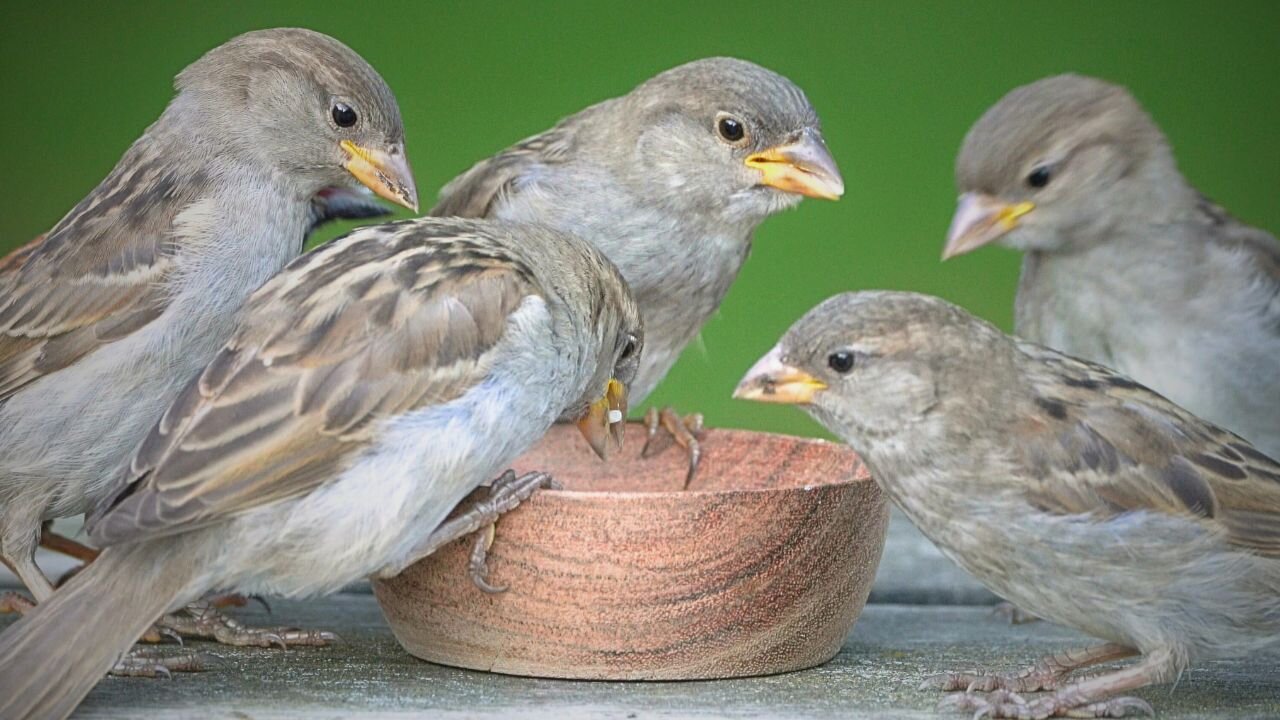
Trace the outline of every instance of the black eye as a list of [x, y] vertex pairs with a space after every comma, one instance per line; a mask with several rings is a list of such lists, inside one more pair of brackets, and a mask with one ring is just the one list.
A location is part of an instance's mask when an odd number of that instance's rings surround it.
[[331, 113], [333, 120], [339, 127], [348, 128], [354, 126], [358, 120], [358, 115], [351, 107], [343, 103], [339, 102], [334, 104]]
[[729, 142], [735, 143], [741, 141], [745, 136], [745, 130], [742, 123], [737, 119], [727, 116], [721, 116], [717, 122], [717, 130], [721, 137]]
[[631, 358], [635, 353], [637, 349], [637, 339], [633, 336], [629, 335], [627, 341], [622, 350], [619, 356], [619, 360], [625, 361]]
[[853, 369], [855, 362], [854, 353], [842, 350], [833, 353], [829, 355], [827, 360], [829, 367], [839, 373], [844, 374], [849, 372]]
[[1026, 181], [1029, 186], [1037, 189], [1045, 187], [1049, 182], [1051, 178], [1051, 172], [1048, 166], [1038, 166], [1027, 176]]

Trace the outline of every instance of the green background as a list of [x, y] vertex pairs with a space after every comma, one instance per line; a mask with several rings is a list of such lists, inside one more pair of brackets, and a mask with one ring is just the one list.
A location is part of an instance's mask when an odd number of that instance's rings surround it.
[[856, 288], [902, 288], [943, 295], [1008, 328], [1019, 263], [1016, 254], [992, 248], [941, 265], [938, 258], [955, 199], [951, 168], [959, 142], [972, 122], [1008, 89], [1049, 74], [1076, 70], [1129, 85], [1170, 136], [1186, 176], [1246, 222], [1280, 231], [1280, 91], [1280, 2], [967, 3], [725, 2], [643, 4], [606, 2], [320, 3], [262, 1], [242, 4], [145, 2], [7, 4], [0, 31], [4, 112], [0, 237], [6, 251], [48, 229], [99, 181], [171, 96], [171, 77], [202, 53], [243, 30], [299, 24], [344, 40], [377, 67], [399, 97], [421, 198], [428, 208], [443, 183], [473, 163], [597, 100], [624, 93], [648, 76], [689, 59], [722, 54], [750, 59], [787, 75], [805, 89], [823, 119], [827, 140], [843, 171], [848, 193], [840, 203], [807, 200], [798, 210], [770, 219], [757, 234], [754, 252], [724, 305], [651, 400], [705, 413], [709, 424], [818, 434], [818, 427], [793, 409], [735, 402], [728, 397], [743, 372], [802, 312], [831, 294]]

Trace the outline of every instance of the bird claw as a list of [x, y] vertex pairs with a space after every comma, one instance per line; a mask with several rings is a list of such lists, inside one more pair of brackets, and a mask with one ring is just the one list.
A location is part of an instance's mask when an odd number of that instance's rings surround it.
[[164, 617], [158, 625], [171, 631], [194, 637], [208, 638], [225, 645], [287, 649], [291, 646], [323, 646], [337, 640], [338, 636], [331, 632], [319, 630], [308, 630], [291, 627], [260, 628], [248, 627], [219, 611], [212, 603], [205, 601], [190, 605], [176, 613]]
[[645, 444], [641, 450], [640, 456], [645, 459], [651, 456], [653, 449], [653, 442], [657, 435], [659, 427], [665, 429], [678, 445], [686, 450], [689, 464], [683, 489], [687, 489], [691, 484], [696, 474], [701, 456], [701, 449], [697, 435], [702, 432], [704, 419], [701, 414], [695, 413], [682, 417], [672, 408], [663, 408], [660, 412], [657, 408], [651, 407], [645, 413], [644, 420], [647, 435]]
[[546, 473], [532, 472], [518, 477], [511, 469], [491, 483], [489, 497], [467, 513], [488, 521], [477, 535], [468, 563], [469, 574], [476, 587], [487, 594], [498, 594], [508, 591], [508, 586], [491, 584], [488, 579], [489, 571], [487, 564], [488, 552], [496, 536], [496, 523], [502, 515], [513, 510], [540, 489], [561, 489], [560, 485]]
[[200, 672], [207, 669], [207, 659], [212, 656], [204, 653], [186, 652], [175, 654], [165, 654], [146, 648], [136, 648], [119, 659], [109, 672], [110, 675], [124, 677], [141, 677], [171, 679], [173, 672]]
[[984, 697], [976, 693], [952, 693], [938, 703], [938, 710], [973, 711], [972, 720], [992, 719], [1015, 720], [1044, 720], [1055, 717], [1078, 718], [1121, 718], [1129, 716], [1131, 710], [1154, 717], [1154, 710], [1149, 703], [1137, 697], [1123, 697], [1086, 704], [1073, 703], [1057, 693], [1030, 702], [1017, 693], [1003, 689], [992, 692]]
[[0, 592], [0, 614], [12, 613], [22, 615], [34, 608], [36, 605], [34, 601], [19, 593], [10, 591]]

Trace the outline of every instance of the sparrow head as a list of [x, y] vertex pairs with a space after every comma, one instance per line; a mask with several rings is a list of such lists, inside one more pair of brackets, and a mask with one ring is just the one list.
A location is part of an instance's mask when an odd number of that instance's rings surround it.
[[740, 221], [758, 221], [772, 213], [795, 205], [804, 196], [837, 200], [843, 193], [843, 180], [823, 138], [818, 115], [800, 88], [784, 77], [752, 63], [730, 58], [711, 58], [691, 62], [654, 76], [610, 107], [603, 140], [624, 155], [615, 164], [625, 169], [623, 179], [648, 198], [658, 198], [662, 204]]
[[905, 292], [867, 291], [834, 296], [812, 309], [789, 329], [777, 345], [750, 369], [737, 388], [733, 397], [758, 401], [799, 405], [856, 448], [868, 438], [891, 437], [905, 428], [927, 422], [941, 408], [962, 397], [973, 413], [983, 411], [983, 402], [999, 402], [1004, 394], [991, 385], [1002, 369], [1012, 364], [1012, 344], [999, 330], [951, 304], [934, 297]]
[[989, 109], [968, 132], [956, 162], [956, 178], [960, 196], [942, 258], [963, 254], [994, 241], [1014, 249], [1052, 251], [1104, 238], [1115, 224], [1129, 217], [1150, 219], [1164, 207], [1176, 207], [1186, 187], [1176, 169], [1170, 149], [1156, 124], [1125, 88], [1093, 78], [1070, 74], [1050, 77], [1014, 90]]
[[358, 54], [331, 37], [308, 30], [287, 28], [248, 32], [212, 50], [176, 76], [178, 95], [169, 109], [185, 118], [184, 129], [211, 134], [205, 138], [211, 145], [237, 153], [241, 160], [302, 185], [300, 190], [311, 198], [329, 188], [348, 189], [363, 186], [385, 199], [415, 211], [418, 207], [416, 188], [405, 152], [403, 124], [395, 97], [378, 73]]
[[[571, 311], [565, 314], [568, 327], [562, 337], [584, 337], [585, 356], [574, 362], [582, 373], [582, 393], [561, 413], [560, 420], [575, 422], [594, 451], [603, 459], [622, 446], [629, 389], [637, 374], [644, 343], [644, 330], [639, 308], [628, 285], [614, 264], [593, 246], [577, 238], [539, 226], [527, 225], [521, 227], [526, 237], [539, 232], [543, 235], [524, 245], [523, 249], [537, 248], [536, 256], [529, 257], [529, 263], [544, 270], [538, 274]], [[566, 346], [561, 353], [566, 357], [575, 357]]]

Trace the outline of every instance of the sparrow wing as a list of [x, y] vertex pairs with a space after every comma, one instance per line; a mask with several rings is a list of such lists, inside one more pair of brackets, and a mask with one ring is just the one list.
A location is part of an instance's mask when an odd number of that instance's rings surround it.
[[1021, 458], [1035, 479], [1028, 491], [1029, 501], [1043, 511], [1065, 514], [1094, 513], [1112, 515], [1140, 509], [1192, 517], [1221, 531], [1231, 544], [1280, 560], [1280, 465], [1234, 434], [1197, 418], [1156, 393], [1103, 366], [1082, 362], [1030, 344], [1023, 347], [1047, 371], [1036, 375], [1036, 410], [1032, 420], [1017, 429]]
[[565, 162], [573, 154], [578, 130], [609, 100], [567, 118], [549, 130], [526, 139], [507, 149], [478, 163], [461, 175], [450, 181], [441, 191], [439, 203], [428, 214], [438, 217], [488, 217], [498, 205], [525, 188], [537, 177], [540, 168]]
[[214, 360], [169, 409], [134, 456], [125, 488], [91, 523], [91, 538], [104, 545], [190, 530], [270, 502], [305, 493], [340, 472], [349, 457], [371, 443], [377, 420], [458, 397], [484, 378], [510, 319], [528, 298], [542, 299], [528, 268], [464, 226], [397, 224], [363, 229], [299, 258], [252, 297], [238, 331]]
[[149, 159], [145, 147], [135, 146], [119, 167], [50, 231], [0, 260], [0, 401], [31, 382], [67, 366], [97, 348], [133, 333], [160, 315], [167, 303], [165, 279], [173, 271], [172, 250], [175, 244], [205, 233], [215, 219], [194, 199], [204, 184], [159, 160]]

